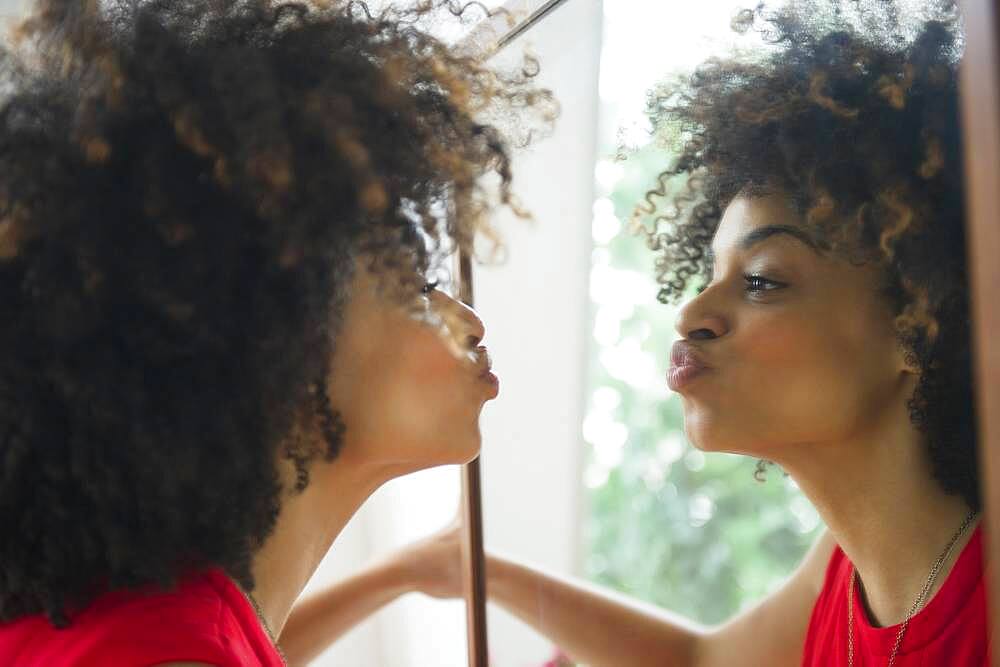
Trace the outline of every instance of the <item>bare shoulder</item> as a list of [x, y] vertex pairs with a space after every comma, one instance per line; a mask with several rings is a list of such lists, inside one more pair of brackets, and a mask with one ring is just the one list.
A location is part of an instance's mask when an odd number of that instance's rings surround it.
[[824, 530], [804, 558], [796, 572], [789, 581], [789, 584], [797, 578], [801, 579], [800, 584], [813, 591], [813, 603], [821, 590], [825, 579], [827, 567], [837, 545], [836, 541], [828, 530]]
[[737, 664], [767, 664], [773, 667], [799, 667], [809, 619], [824, 582], [826, 570], [836, 544], [832, 535], [824, 531], [806, 554], [798, 567], [779, 589], [717, 629], [704, 636], [698, 651], [697, 667], [713, 667]]

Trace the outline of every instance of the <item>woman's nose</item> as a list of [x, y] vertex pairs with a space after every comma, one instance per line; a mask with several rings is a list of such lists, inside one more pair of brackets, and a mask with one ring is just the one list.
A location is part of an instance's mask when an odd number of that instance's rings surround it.
[[482, 320], [474, 310], [465, 304], [444, 292], [439, 291], [434, 293], [433, 297], [440, 312], [444, 311], [448, 313], [447, 321], [457, 340], [466, 345], [471, 349], [479, 345], [485, 336], [485, 325]]
[[726, 327], [725, 321], [713, 307], [707, 298], [708, 294], [707, 290], [685, 303], [680, 310], [675, 323], [675, 329], [682, 338], [690, 340], [708, 339], [720, 337], [724, 334]]

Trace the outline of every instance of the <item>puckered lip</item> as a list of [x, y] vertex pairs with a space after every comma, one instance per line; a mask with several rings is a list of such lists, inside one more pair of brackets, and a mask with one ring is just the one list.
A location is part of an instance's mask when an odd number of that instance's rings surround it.
[[707, 369], [711, 368], [704, 360], [699, 351], [687, 341], [682, 339], [675, 342], [672, 347], [671, 352], [671, 367], [681, 367], [688, 366], [701, 369]]
[[477, 346], [474, 350], [477, 361], [477, 366], [479, 370], [479, 377], [485, 377], [492, 371], [492, 362], [488, 350], [485, 346]]

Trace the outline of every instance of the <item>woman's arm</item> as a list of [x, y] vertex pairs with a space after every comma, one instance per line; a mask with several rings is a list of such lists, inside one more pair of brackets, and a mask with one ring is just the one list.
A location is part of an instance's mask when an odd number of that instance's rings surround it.
[[387, 559], [298, 602], [294, 607], [279, 637], [279, 643], [290, 667], [299, 667], [307, 664], [359, 622], [405, 593], [415, 590], [412, 580], [402, 561], [395, 559]]
[[497, 603], [551, 639], [573, 658], [594, 667], [729, 667], [737, 665], [799, 666], [811, 609], [819, 593], [834, 544], [832, 537], [825, 533], [812, 548], [796, 571], [779, 590], [739, 616], [717, 628], [703, 628], [672, 613], [578, 581], [553, 575], [507, 559], [490, 555], [487, 561], [487, 586], [490, 601]]
[[574, 659], [595, 667], [687, 667], [695, 665], [698, 642], [708, 631], [679, 616], [653, 606], [583, 582], [547, 573], [518, 562], [491, 554], [487, 558], [487, 590], [490, 601], [498, 604], [549, 638]]
[[[490, 602], [501, 606], [550, 639], [574, 659], [595, 667], [631, 667], [653, 665], [660, 667], [695, 665], [700, 640], [710, 631], [679, 616], [653, 606], [572, 578], [559, 576], [511, 559], [488, 552], [486, 561], [487, 593]], [[435, 597], [456, 597], [461, 595], [460, 544], [460, 529], [457, 521], [450, 528], [406, 548], [395, 557], [409, 568], [408, 575], [416, 590]]]
[[[493, 554], [487, 556], [487, 590], [491, 602], [501, 605], [547, 636], [576, 659], [600, 667], [692, 665], [694, 640], [706, 630], [657, 608], [584, 583], [553, 575]], [[417, 543], [379, 563], [296, 604], [278, 639], [291, 667], [306, 665], [356, 624], [405, 593], [415, 590], [437, 598], [461, 597], [459, 530], [455, 523], [450, 529]]]
[[[825, 533], [809, 552], [798, 569], [778, 591], [722, 626], [707, 629], [673, 613], [581, 581], [556, 575], [495, 554], [486, 555], [487, 597], [550, 639], [573, 658], [595, 667], [730, 667], [735, 664], [798, 667], [811, 608], [817, 599], [834, 545], [832, 537]], [[367, 616], [407, 592], [418, 591], [437, 598], [461, 597], [459, 530], [456, 523], [451, 528], [404, 549], [388, 559], [297, 604], [279, 639], [291, 666], [303, 666]]]

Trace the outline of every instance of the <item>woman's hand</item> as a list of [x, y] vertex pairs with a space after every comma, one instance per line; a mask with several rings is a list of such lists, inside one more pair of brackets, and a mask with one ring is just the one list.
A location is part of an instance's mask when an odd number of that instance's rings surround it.
[[436, 598], [455, 598], [462, 597], [461, 538], [462, 534], [461, 521], [457, 518], [440, 531], [407, 546], [390, 557], [396, 567], [405, 574], [405, 578], [414, 590]]
[[358, 623], [389, 603], [410, 592], [420, 592], [439, 598], [462, 597], [461, 562], [461, 524], [457, 519], [441, 531], [409, 545], [297, 603], [283, 629], [279, 641], [291, 665], [307, 664]]
[[462, 597], [461, 554], [461, 524], [457, 518], [443, 530], [411, 544], [296, 604], [278, 639], [291, 665], [307, 664], [358, 623], [401, 596], [411, 592], [420, 592], [438, 598]]

